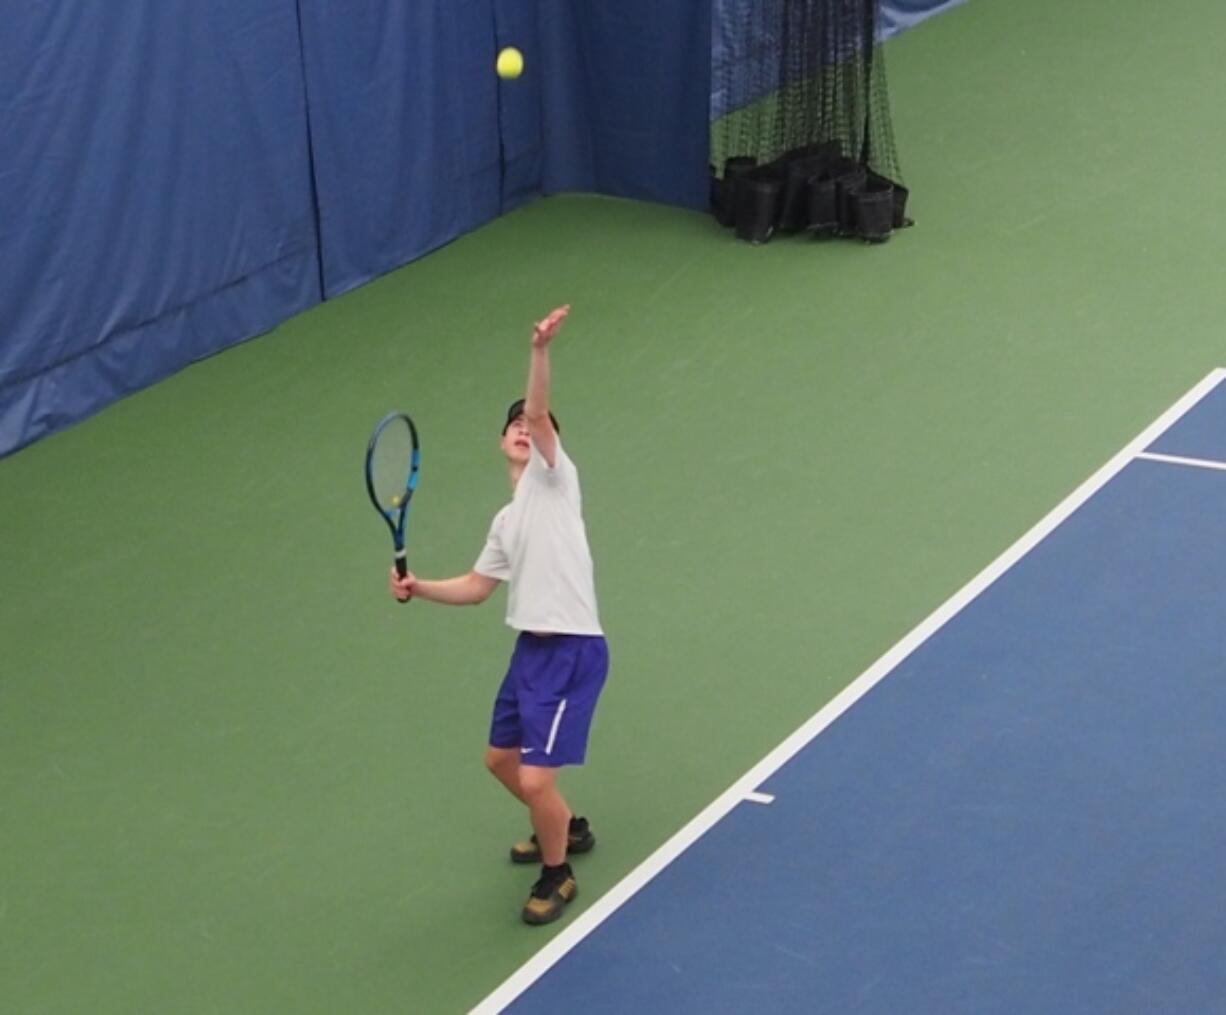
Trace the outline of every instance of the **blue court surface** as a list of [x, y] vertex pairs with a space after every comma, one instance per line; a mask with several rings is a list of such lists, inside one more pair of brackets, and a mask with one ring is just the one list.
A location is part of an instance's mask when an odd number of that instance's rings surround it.
[[620, 885], [589, 909], [481, 1006], [478, 1011], [914, 1013], [1226, 1013], [1226, 371], [1215, 371], [1003, 556]]

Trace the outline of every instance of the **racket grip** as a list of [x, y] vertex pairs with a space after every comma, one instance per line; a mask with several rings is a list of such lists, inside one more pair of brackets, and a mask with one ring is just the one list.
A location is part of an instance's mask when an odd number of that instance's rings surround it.
[[[395, 552], [394, 563], [395, 569], [399, 577], [404, 578], [407, 573], [406, 554], [404, 550], [399, 550]], [[411, 601], [412, 595], [407, 599], [398, 601], [403, 605]]]

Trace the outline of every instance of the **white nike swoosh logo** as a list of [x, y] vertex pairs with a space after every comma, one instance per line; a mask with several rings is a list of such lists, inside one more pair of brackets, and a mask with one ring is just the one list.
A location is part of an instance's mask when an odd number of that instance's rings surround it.
[[531, 753], [536, 749], [532, 748], [528, 748], [520, 747], [521, 754], [526, 754]]

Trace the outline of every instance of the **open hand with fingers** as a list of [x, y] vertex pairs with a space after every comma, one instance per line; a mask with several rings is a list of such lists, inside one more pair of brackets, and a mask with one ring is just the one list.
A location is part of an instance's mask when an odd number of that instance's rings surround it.
[[566, 304], [553, 310], [542, 320], [535, 323], [532, 341], [533, 348], [545, 348], [553, 338], [570, 312], [570, 305]]

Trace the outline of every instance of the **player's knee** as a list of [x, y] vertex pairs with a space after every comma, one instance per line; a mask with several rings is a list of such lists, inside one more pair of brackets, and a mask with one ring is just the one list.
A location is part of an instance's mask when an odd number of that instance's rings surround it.
[[554, 790], [556, 775], [556, 769], [534, 766], [523, 766], [520, 775], [520, 786], [525, 797], [531, 800], [547, 794]]
[[484, 758], [484, 762], [487, 769], [497, 777], [508, 773], [518, 765], [518, 758], [515, 751], [492, 747], [487, 747]]

